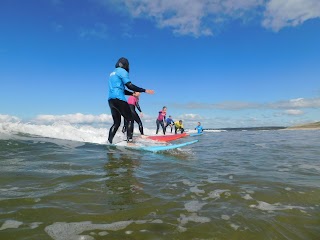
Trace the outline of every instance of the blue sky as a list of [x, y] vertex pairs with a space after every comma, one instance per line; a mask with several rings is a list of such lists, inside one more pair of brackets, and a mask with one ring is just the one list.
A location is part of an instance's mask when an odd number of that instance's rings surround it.
[[140, 104], [145, 115], [144, 121], [153, 125], [158, 112], [165, 104], [168, 108], [168, 113], [191, 124], [201, 121], [205, 127], [240, 127], [274, 125], [285, 126], [308, 122], [320, 121], [320, 2], [316, 0], [226, 0], [208, 1], [178, 0], [174, 1], [120, 0], [87, 0], [71, 1], [56, 0], [30, 1], [2, 0], [0, 8], [0, 113], [2, 119], [15, 118], [31, 121], [50, 122], [63, 119], [75, 123], [104, 122], [108, 124], [111, 120], [107, 99], [107, 79], [119, 57], [127, 57], [130, 62], [130, 78], [135, 85], [156, 91], [154, 95], [142, 94]]

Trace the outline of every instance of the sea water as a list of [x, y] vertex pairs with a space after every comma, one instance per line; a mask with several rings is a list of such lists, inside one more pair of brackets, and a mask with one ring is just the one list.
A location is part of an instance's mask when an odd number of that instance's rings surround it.
[[[160, 153], [134, 151], [101, 144], [106, 142], [107, 129], [84, 126], [37, 126], [18, 123], [0, 126], [0, 239], [52, 239], [59, 240], [82, 239], [252, 239], [320, 239], [320, 130], [298, 131], [238, 131], [206, 132], [201, 136], [183, 138], [176, 143], [198, 139], [198, 143], [176, 150]], [[121, 140], [122, 133], [118, 133], [115, 140]], [[155, 131], [146, 129], [147, 134]]]

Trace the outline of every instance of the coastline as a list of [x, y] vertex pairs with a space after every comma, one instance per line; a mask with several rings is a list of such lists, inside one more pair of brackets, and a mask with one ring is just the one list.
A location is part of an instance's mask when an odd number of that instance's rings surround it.
[[315, 123], [311, 123], [300, 125], [298, 125], [286, 128], [285, 130], [319, 130], [320, 128], [320, 122], [313, 122]]
[[287, 127], [289, 128], [281, 129], [279, 130], [320, 130], [320, 127], [308, 127], [310, 128], [306, 127]]

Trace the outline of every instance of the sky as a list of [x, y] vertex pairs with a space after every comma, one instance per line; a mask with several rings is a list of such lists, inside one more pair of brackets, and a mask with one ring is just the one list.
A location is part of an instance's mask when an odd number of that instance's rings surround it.
[[191, 126], [200, 121], [205, 128], [272, 126], [288, 126], [320, 120], [320, 0], [174, 0], [65, 0], [1, 0], [0, 8], [0, 121], [27, 121], [48, 124], [58, 121], [67, 121], [71, 123], [100, 123], [111, 124], [112, 120], [108, 103], [108, 77], [120, 57], [128, 57], [130, 64], [130, 79], [136, 86], [156, 90], [154, 95], [142, 94], [140, 100], [144, 124], [153, 126], [159, 110], [166, 105], [174, 120], [182, 119]]

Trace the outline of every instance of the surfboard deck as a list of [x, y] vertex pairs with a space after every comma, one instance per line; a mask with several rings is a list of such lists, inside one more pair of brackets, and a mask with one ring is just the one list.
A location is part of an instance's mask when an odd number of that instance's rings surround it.
[[168, 142], [172, 141], [188, 136], [186, 133], [181, 133], [183, 134], [166, 135], [161, 135], [157, 136], [159, 135], [151, 136], [145, 136], [142, 138], [148, 139], [155, 140], [153, 141]]
[[129, 149], [137, 150], [141, 151], [158, 152], [170, 150], [179, 148], [196, 143], [199, 140], [195, 140], [191, 141], [178, 144], [160, 145], [141, 145], [128, 143], [124, 141], [123, 142], [114, 144], [114, 146], [119, 147], [123, 147]]

